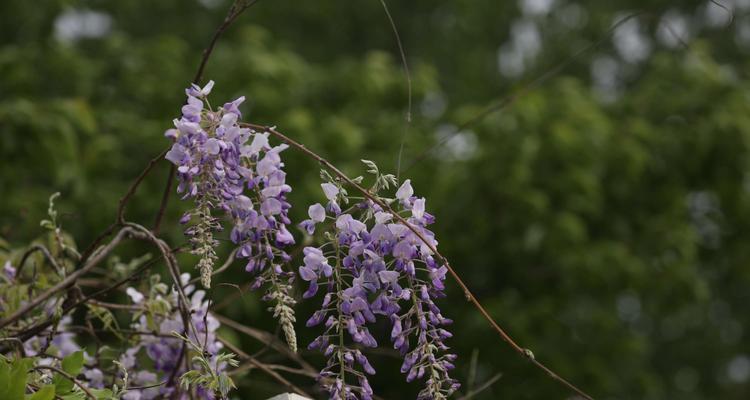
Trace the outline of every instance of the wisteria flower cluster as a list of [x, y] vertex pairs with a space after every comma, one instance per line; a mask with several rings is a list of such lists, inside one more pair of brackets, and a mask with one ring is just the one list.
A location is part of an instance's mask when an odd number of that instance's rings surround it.
[[[205, 297], [206, 293], [189, 284], [191, 275], [185, 273], [180, 276], [180, 283], [190, 303], [188, 307], [190, 319], [186, 325], [179, 308], [178, 292], [161, 281], [158, 275], [151, 276], [146, 295], [131, 286], [125, 291], [133, 304], [118, 308], [130, 310], [132, 320], [129, 331], [120, 331], [108, 310], [93, 304], [89, 306], [91, 314], [102, 320], [116, 335], [129, 337], [126, 348], [115, 363], [115, 369], [102, 367], [98, 354], [91, 354], [79, 344], [82, 326], [75, 326], [70, 314], [58, 319], [59, 299], [52, 299], [42, 308], [48, 319], [55, 321], [49, 332], [24, 341], [21, 350], [26, 360], [33, 360], [32, 367], [66, 369], [66, 359], [80, 357], [80, 369], [73, 375], [79, 375], [78, 383], [101, 399], [146, 400], [162, 398], [213, 400], [226, 397], [234, 385], [226, 373], [228, 367], [237, 365], [231, 353], [221, 353], [223, 346], [215, 334], [220, 324], [208, 310], [209, 304]], [[12, 284], [17, 283], [17, 270], [8, 260], [0, 276], [5, 281]], [[54, 369], [42, 369], [38, 381], [44, 383], [54, 382]], [[74, 398], [86, 398], [80, 387], [70, 386], [71, 394], [79, 393]], [[113, 390], [106, 389], [116, 377], [122, 383]], [[184, 390], [178, 390], [182, 384]]]
[[182, 223], [194, 222], [185, 231], [193, 246], [193, 253], [199, 256], [198, 266], [203, 286], [209, 289], [213, 268], [217, 257], [215, 249], [218, 243], [214, 235], [225, 227], [217, 216], [217, 211], [227, 215], [230, 220], [230, 240], [238, 246], [237, 257], [247, 259], [246, 270], [256, 275], [252, 288], [269, 287], [263, 299], [273, 302], [273, 314], [278, 320], [292, 349], [296, 349], [295, 319], [293, 307], [295, 303], [290, 291], [294, 273], [283, 269], [292, 259], [284, 249], [295, 242], [287, 227], [291, 222], [287, 214], [291, 206], [285, 196], [292, 190], [287, 182], [280, 154], [288, 145], [270, 146], [268, 132], [257, 132], [239, 125], [241, 114], [238, 107], [244, 100], [244, 96], [225, 104], [217, 110], [211, 110], [207, 97], [214, 84], [211, 80], [204, 88], [194, 85], [186, 89], [187, 103], [182, 109], [182, 117], [174, 121], [175, 128], [167, 130], [166, 136], [175, 140], [166, 158], [177, 166], [179, 181], [178, 191], [194, 201], [195, 207], [181, 218]]
[[[184, 290], [190, 301], [190, 320], [187, 327], [187, 333], [183, 335], [174, 335], [185, 330], [185, 323], [179, 310], [177, 290], [168, 290], [166, 284], [159, 282], [158, 275], [152, 277], [149, 291], [146, 295], [131, 287], [126, 290], [136, 310], [131, 328], [136, 340], [121, 356], [119, 362], [121, 366], [128, 374], [132, 386], [144, 388], [130, 390], [122, 396], [124, 400], [148, 400], [156, 398], [169, 398], [179, 385], [178, 378], [193, 370], [221, 377], [228, 365], [225, 356], [219, 352], [224, 346], [216, 337], [216, 331], [221, 324], [208, 311], [208, 302], [205, 298], [206, 292], [189, 285], [190, 275], [184, 272], [180, 277]], [[198, 385], [195, 394], [196, 398], [213, 400], [215, 391], [206, 386]], [[208, 360], [208, 365], [202, 365], [187, 355], [189, 351], [197, 353]], [[225, 396], [232, 386], [225, 376], [224, 381], [218, 391]], [[138, 357], [144, 353], [151, 367], [142, 369], [143, 363]], [[188, 394], [183, 392], [183, 397], [187, 399]]]
[[[92, 388], [102, 388], [105, 386], [104, 381], [104, 373], [95, 364], [95, 358], [90, 355], [85, 351], [81, 347], [76, 341], [77, 334], [71, 331], [72, 318], [69, 316], [62, 317], [56, 326], [57, 333], [52, 338], [48, 337], [38, 336], [30, 339], [23, 343], [24, 354], [29, 357], [38, 357], [37, 361], [38, 365], [51, 366], [56, 365], [58, 360], [69, 356], [77, 352], [81, 352], [85, 361], [82, 372], [86, 379], [87, 385]], [[51, 311], [51, 306], [47, 308]]]
[[[391, 330], [385, 341], [401, 354], [404, 379], [422, 384], [417, 400], [447, 400], [460, 386], [450, 375], [455, 358], [446, 342], [452, 335], [446, 328], [452, 321], [444, 316], [435, 301], [443, 297], [447, 267], [434, 252], [438, 243], [429, 227], [436, 219], [426, 211], [426, 199], [415, 195], [409, 179], [400, 184], [395, 176], [381, 173], [375, 163], [363, 160], [375, 181], [368, 191], [361, 188], [362, 176], [353, 181], [365, 197], [350, 196], [342, 181], [321, 170], [323, 202], [308, 206], [308, 218], [297, 224], [307, 243], [318, 244], [301, 248], [302, 265], [291, 271], [289, 248], [296, 243], [290, 229], [288, 186], [281, 154], [288, 146], [270, 144], [270, 133], [297, 147], [303, 147], [271, 129], [258, 132], [240, 123], [242, 97], [213, 109], [208, 100], [214, 81], [203, 87], [190, 85], [182, 114], [164, 134], [174, 142], [164, 157], [176, 166], [179, 192], [192, 206], [181, 218], [199, 274], [195, 281], [181, 270], [174, 250], [149, 229], [118, 217], [119, 233], [81, 253], [60, 227], [52, 196], [48, 212], [50, 218], [42, 222], [48, 237], [17, 254], [0, 253], [0, 347], [0, 376], [12, 373], [22, 377], [14, 386], [19, 393], [33, 395], [35, 400], [94, 398], [98, 400], [227, 399], [234, 384], [229, 374], [238, 364], [233, 354], [222, 351], [225, 345], [248, 360], [248, 368], [264, 369], [255, 356], [245, 354], [217, 335], [220, 317], [209, 311], [208, 293], [219, 257], [216, 251], [222, 234], [235, 246], [225, 266], [239, 258], [252, 276], [251, 289], [265, 289], [263, 299], [269, 302], [292, 352], [297, 352], [293, 288], [296, 275], [305, 283], [303, 299], [317, 298], [321, 305], [306, 322], [306, 326], [322, 331], [307, 347], [324, 353], [326, 363], [317, 376], [318, 384], [335, 400], [369, 400], [376, 397], [367, 377], [377, 373], [367, 357], [368, 349], [380, 346], [375, 327], [385, 325]], [[123, 263], [111, 252], [121, 241], [140, 239], [159, 249], [162, 260], [166, 260], [171, 277], [169, 284], [154, 272], [147, 281], [136, 284], [151, 265], [148, 255]], [[85, 273], [95, 274], [95, 292], [78, 279]], [[117, 300], [128, 298], [127, 304], [104, 301], [105, 293]], [[116, 340], [118, 353], [104, 357]], [[274, 369], [266, 369], [281, 382], [286, 382]], [[111, 272], [100, 263], [109, 260]], [[120, 324], [127, 316], [129, 321], [123, 330]], [[227, 326], [241, 330], [227, 320]]]
[[[424, 386], [417, 399], [445, 399], [460, 386], [449, 374], [456, 356], [449, 353], [445, 340], [452, 336], [444, 327], [452, 322], [442, 315], [434, 300], [444, 296], [444, 281], [447, 269], [437, 263], [428, 246], [408, 227], [395, 219], [394, 215], [371, 200], [364, 199], [350, 205], [346, 191], [334, 180], [324, 174], [328, 181], [320, 185], [327, 200], [326, 205], [314, 204], [308, 208], [309, 219], [299, 225], [311, 235], [321, 225], [326, 229], [324, 245], [304, 248], [304, 264], [299, 269], [299, 274], [309, 285], [303, 296], [308, 299], [323, 289], [322, 307], [307, 321], [308, 328], [322, 324], [325, 331], [309, 345], [309, 349], [319, 349], [329, 358], [318, 379], [333, 399], [372, 399], [374, 395], [366, 377], [376, 372], [361, 349], [379, 346], [369, 328], [381, 316], [391, 325], [391, 345], [403, 355], [401, 372], [406, 374], [407, 381], [424, 380]], [[427, 226], [434, 222], [434, 217], [425, 211], [425, 199], [416, 197], [410, 182], [406, 180], [395, 193], [395, 199], [382, 198], [395, 206], [394, 210], [436, 247], [438, 243]], [[381, 175], [373, 163], [366, 161], [371, 173], [376, 174], [376, 182], [370, 192], [376, 193], [396, 183], [393, 175]]]

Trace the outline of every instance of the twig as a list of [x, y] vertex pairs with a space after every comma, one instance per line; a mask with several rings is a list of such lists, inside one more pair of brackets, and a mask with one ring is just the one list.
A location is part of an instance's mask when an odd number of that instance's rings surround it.
[[474, 390], [470, 391], [465, 395], [459, 398], [458, 400], [469, 400], [483, 391], [487, 389], [502, 377], [503, 373], [498, 373]]
[[[230, 253], [224, 263], [221, 267], [213, 271], [211, 275], [214, 276], [224, 271], [229, 268], [234, 261], [237, 249], [233, 249]], [[190, 280], [189, 283], [193, 284], [200, 282], [201, 278], [197, 277]]]
[[223, 22], [216, 30], [210, 41], [208, 46], [204, 49], [200, 64], [192, 82], [199, 85], [206, 65], [219, 38], [240, 15], [247, 9], [259, 1], [260, 0], [235, 0], [229, 10]]
[[[274, 370], [282, 371], [311, 378], [318, 378], [319, 374], [314, 371], [308, 371], [304, 369], [288, 367], [288, 366], [276, 364], [265, 364], [267, 368]], [[241, 365], [229, 372], [229, 375], [237, 375], [243, 372], [257, 368], [256, 364], [250, 363]]]
[[[134, 277], [143, 272], [155, 264], [160, 259], [153, 259], [140, 267], [128, 276], [124, 278], [107, 288], [102, 289], [94, 293], [87, 295], [73, 304], [64, 307], [60, 315], [63, 316], [80, 306], [88, 302], [90, 299], [98, 297], [116, 289], [126, 283], [134, 279]], [[32, 337], [38, 335], [53, 323], [52, 318], [37, 324], [25, 330], [17, 335], [18, 340], [23, 341], [27, 340]], [[0, 346], [0, 353], [3, 353], [7, 351], [7, 346]], [[172, 253], [179, 251], [180, 247], [172, 248]]]
[[223, 325], [227, 326], [257, 340], [262, 343], [270, 345], [275, 350], [283, 354], [294, 361], [307, 371], [317, 372], [317, 370], [308, 363], [297, 353], [291, 351], [288, 346], [273, 335], [267, 332], [243, 325], [222, 315], [213, 314], [216, 319]]
[[[203, 52], [202, 57], [192, 83], [197, 85], [201, 81], [205, 67], [220, 37], [239, 16], [246, 10], [258, 2], [260, 0], [235, 0], [229, 10], [224, 20], [215, 31], [208, 45]], [[157, 214], [155, 219], [153, 231], [158, 232], [172, 192], [175, 170], [175, 166], [171, 164], [165, 188]]]
[[124, 304], [114, 303], [105, 302], [91, 299], [87, 302], [95, 306], [110, 309], [124, 310], [131, 311], [146, 311], [146, 308], [143, 306]]
[[238, 290], [233, 292], [224, 298], [221, 302], [216, 304], [213, 308], [214, 311], [219, 311], [234, 303], [237, 297], [241, 297], [245, 292], [249, 290], [253, 283], [254, 282], [250, 281], [240, 286]]
[[121, 225], [125, 222], [124, 214], [125, 210], [125, 207], [141, 183], [157, 163], [163, 159], [168, 151], [168, 149], [163, 151], [157, 156], [151, 159], [146, 167], [139, 175], [136, 179], [130, 186], [128, 190], [125, 194], [119, 201], [116, 222]]
[[63, 280], [47, 290], [40, 295], [29, 302], [8, 317], [0, 321], [0, 329], [4, 328], [18, 320], [31, 310], [35, 308], [56, 293], [65, 289], [74, 284], [79, 277], [86, 273], [94, 267], [105, 257], [128, 235], [135, 235], [136, 233], [131, 228], [123, 228], [113, 240], [107, 245], [92, 254], [91, 259], [81, 268], [69, 275]]
[[266, 373], [288, 388], [303, 396], [310, 398], [313, 397], [292, 383], [275, 371], [249, 355], [239, 348], [223, 338], [217, 335], [217, 339], [221, 342], [231, 351], [235, 353]]
[[162, 197], [159, 208], [156, 215], [153, 229], [152, 229], [155, 234], [158, 234], [166, 209], [172, 190], [173, 183], [176, 167], [174, 164], [170, 163], [167, 179]]
[[90, 399], [97, 400], [96, 396], [94, 396], [92, 392], [79, 381], [74, 377], [68, 373], [62, 370], [55, 367], [49, 366], [39, 365], [32, 368], [32, 370], [49, 370], [57, 373], [76, 384]]
[[157, 387], [165, 385], [167, 382], [165, 381], [163, 382], [157, 383], [149, 385], [141, 386], [129, 386], [128, 385], [127, 390], [140, 390]]
[[180, 309], [185, 327], [185, 335], [191, 327], [194, 335], [198, 336], [197, 331], [192, 322], [189, 307], [190, 302], [185, 294], [183, 286], [180, 280], [180, 271], [176, 260], [169, 247], [165, 242], [158, 238], [150, 231], [146, 228], [137, 224], [128, 222], [124, 224], [141, 233], [146, 239], [154, 244], [162, 254], [165, 260], [174, 283], [174, 287], [178, 294], [178, 308]]
[[105, 238], [112, 234], [117, 227], [120, 226], [116, 223], [112, 223], [93, 240], [89, 245], [82, 253], [81, 259], [78, 262], [77, 268], [80, 268], [88, 259], [95, 250]]
[[46, 247], [39, 244], [37, 244], [30, 247], [23, 255], [19, 263], [16, 273], [17, 276], [21, 276], [22, 270], [28, 258], [32, 254], [37, 251], [42, 253], [45, 258], [54, 268], [59, 274], [63, 275], [64, 273], [63, 269], [59, 265]]
[[[174, 339], [174, 334], [159, 333], [155, 331], [145, 331], [129, 329], [119, 329], [118, 332], [126, 335], [135, 336], [143, 336], [160, 337]], [[87, 329], [89, 327], [72, 325], [73, 326], [66, 326], [62, 332], [84, 332], [88, 331], [96, 333], [108, 333], [112, 330], [102, 329]]]
[[312, 158], [331, 171], [341, 179], [361, 193], [368, 199], [390, 213], [401, 223], [416, 235], [429, 249], [435, 256], [439, 264], [444, 265], [463, 292], [466, 299], [471, 302], [503, 340], [516, 352], [523, 357], [529, 360], [537, 367], [544, 371], [549, 376], [574, 392], [588, 400], [593, 400], [591, 396], [555, 373], [545, 365], [535, 359], [531, 351], [518, 345], [494, 319], [486, 310], [446, 259], [431, 242], [426, 239], [421, 231], [415, 227], [382, 200], [355, 182], [326, 159], [273, 128], [254, 124], [243, 124], [255, 130], [269, 132], [287, 144], [297, 149]]
[[[115, 290], [126, 283], [135, 280], [135, 277], [148, 269], [162, 259], [156, 258], [145, 263], [138, 268], [134, 271], [128, 276], [121, 279], [115, 283], [105, 288], [86, 296], [82, 301], [87, 301], [90, 299], [95, 298]], [[172, 248], [170, 251], [173, 254], [178, 252], [183, 248], [180, 246]]]
[[411, 121], [412, 113], [412, 85], [410, 72], [405, 51], [403, 47], [399, 32], [390, 12], [385, 0], [379, 0], [382, 6], [393, 31], [397, 44], [404, 70], [407, 82], [408, 100], [407, 113], [405, 119], [404, 131], [401, 140], [397, 161], [397, 177], [400, 177], [402, 157], [406, 138]]

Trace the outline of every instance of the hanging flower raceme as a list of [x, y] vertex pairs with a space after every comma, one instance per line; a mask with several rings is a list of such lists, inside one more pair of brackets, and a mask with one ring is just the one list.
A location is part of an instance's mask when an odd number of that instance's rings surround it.
[[[402, 224], [389, 224], [390, 230], [394, 233], [392, 255], [395, 259], [395, 270], [405, 275], [409, 289], [407, 293], [399, 287], [398, 282], [393, 282], [381, 301], [383, 313], [389, 316], [392, 322], [391, 338], [395, 347], [405, 357], [400, 371], [407, 374], [407, 381], [418, 379], [425, 379], [425, 388], [418, 394], [418, 399], [445, 399], [459, 387], [458, 382], [447, 374], [454, 366], [455, 354], [446, 353], [449, 349], [443, 341], [453, 335], [443, 327], [453, 322], [443, 316], [433, 300], [444, 297], [444, 282], [448, 267], [437, 265], [429, 246], [414, 232]], [[433, 233], [425, 227], [434, 222], [434, 217], [425, 211], [425, 199], [414, 197], [410, 181], [406, 180], [396, 193], [400, 211], [411, 216], [406, 221], [419, 232], [434, 247], [438, 246]], [[405, 312], [389, 314], [388, 310], [393, 303], [404, 303]], [[409, 337], [416, 338], [416, 343], [411, 347]]]
[[165, 136], [176, 140], [165, 158], [177, 166], [177, 172], [179, 179], [178, 192], [184, 193], [184, 198], [193, 198], [196, 206], [181, 218], [181, 223], [195, 222], [185, 231], [193, 246], [193, 253], [199, 256], [198, 268], [201, 275], [202, 284], [206, 287], [210, 287], [213, 266], [217, 258], [215, 247], [219, 244], [214, 237], [214, 233], [221, 230], [222, 226], [214, 214], [217, 209], [228, 210], [243, 192], [243, 171], [240, 167], [239, 150], [236, 143], [246, 141], [250, 132], [244, 132], [234, 124], [238, 117], [237, 113], [223, 110], [213, 111], [204, 107], [204, 101], [214, 85], [212, 80], [202, 89], [195, 85], [185, 91], [189, 100], [182, 110], [182, 117], [174, 122], [175, 128], [167, 130]]
[[[447, 269], [436, 262], [428, 245], [406, 225], [400, 222], [387, 210], [367, 199], [342, 210], [341, 204], [348, 204], [346, 191], [332, 180], [321, 185], [328, 202], [325, 206], [316, 203], [308, 209], [310, 219], [303, 221], [299, 227], [312, 234], [320, 223], [326, 227], [326, 241], [321, 247], [305, 247], [304, 252], [304, 265], [299, 268], [299, 274], [309, 285], [303, 297], [313, 297], [322, 287], [324, 291], [321, 308], [306, 322], [308, 327], [324, 324], [325, 331], [311, 343], [309, 348], [321, 350], [329, 359], [319, 378], [332, 399], [372, 399], [373, 393], [367, 381], [367, 375], [376, 373], [360, 349], [378, 346], [368, 327], [380, 316], [387, 319], [391, 327], [391, 341], [405, 359], [401, 369], [409, 381], [421, 379], [425, 385], [418, 399], [445, 399], [460, 386], [449, 374], [455, 355], [447, 353], [449, 349], [444, 341], [452, 335], [444, 327], [452, 322], [442, 315], [434, 300], [444, 296], [443, 283]], [[382, 198], [433, 246], [437, 245], [433, 233], [426, 228], [435, 218], [425, 211], [425, 200], [414, 196], [410, 181], [406, 180], [397, 191], [394, 199]], [[372, 162], [365, 162], [377, 179], [370, 191], [374, 195], [396, 183], [393, 175], [381, 175]]]
[[[55, 334], [51, 339], [47, 336], [36, 336], [27, 340], [23, 344], [24, 355], [28, 357], [38, 357], [37, 364], [47, 366], [56, 366], [60, 360], [77, 352], [82, 352], [85, 362], [81, 372], [85, 378], [82, 382], [87, 388], [103, 388], [105, 385], [103, 371], [97, 367], [96, 359], [83, 349], [77, 342], [77, 334], [71, 329], [72, 321], [71, 315], [67, 315], [60, 319], [55, 328]], [[51, 301], [44, 311], [51, 315], [54, 314], [54, 307]]]
[[[121, 368], [128, 373], [131, 385], [143, 389], [131, 389], [122, 398], [126, 400], [136, 400], [158, 398], [167, 398], [175, 392], [180, 384], [179, 378], [192, 369], [208, 375], [222, 376], [227, 367], [227, 363], [220, 351], [224, 345], [216, 338], [216, 331], [220, 324], [208, 311], [208, 302], [205, 298], [205, 291], [196, 289], [193, 285], [189, 285], [190, 274], [182, 274], [180, 279], [190, 303], [189, 307], [190, 315], [187, 332], [184, 336], [176, 336], [175, 332], [184, 332], [186, 328], [179, 307], [177, 290], [167, 290], [167, 285], [160, 283], [157, 276], [152, 277], [150, 291], [145, 294], [131, 287], [126, 290], [136, 310], [131, 327], [135, 340], [132, 346], [126, 350], [119, 360]], [[230, 389], [210, 388], [206, 385], [196, 385], [196, 396], [200, 399], [214, 400], [216, 392], [225, 393]], [[145, 354], [149, 363], [143, 363], [141, 354]], [[205, 359], [207, 363], [201, 364], [197, 359]]]
[[[251, 190], [252, 200], [244, 196], [235, 203], [231, 211], [235, 224], [230, 234], [231, 240], [239, 245], [237, 256], [248, 260], [246, 270], [257, 275], [251, 288], [256, 289], [262, 286], [268, 287], [264, 300], [273, 302], [272, 312], [279, 321], [288, 343], [294, 352], [296, 350], [296, 336], [294, 328], [295, 317], [293, 307], [295, 302], [289, 293], [294, 273], [283, 268], [291, 259], [288, 253], [282, 249], [294, 244], [294, 239], [287, 227], [290, 222], [287, 212], [291, 207], [285, 196], [292, 190], [285, 182], [286, 176], [279, 153], [286, 149], [286, 145], [271, 147], [268, 141], [268, 133], [254, 133], [254, 139], [250, 145], [242, 147], [242, 160], [254, 173], [247, 181], [247, 185]], [[253, 201], [259, 205], [257, 210], [251, 206]]]
[[186, 230], [195, 254], [199, 256], [198, 267], [204, 288], [210, 287], [212, 271], [217, 258], [215, 248], [219, 245], [213, 234], [223, 230], [223, 225], [217, 214], [227, 215], [231, 221], [230, 240], [238, 246], [237, 258], [247, 259], [246, 270], [256, 275], [252, 288], [268, 287], [264, 299], [273, 303], [272, 311], [282, 327], [290, 347], [296, 351], [295, 319], [293, 308], [295, 302], [289, 293], [294, 273], [283, 268], [292, 258], [283, 250], [295, 241], [288, 229], [290, 205], [286, 198], [291, 189], [287, 183], [280, 154], [287, 145], [270, 146], [267, 132], [259, 132], [239, 126], [241, 115], [238, 107], [244, 100], [243, 96], [213, 111], [208, 104], [207, 97], [213, 86], [213, 80], [203, 88], [193, 85], [185, 91], [189, 100], [182, 110], [182, 118], [174, 121], [175, 127], [164, 134], [176, 141], [165, 157], [176, 165], [179, 181], [178, 192], [194, 200], [195, 206], [182, 217], [181, 223], [193, 223]]

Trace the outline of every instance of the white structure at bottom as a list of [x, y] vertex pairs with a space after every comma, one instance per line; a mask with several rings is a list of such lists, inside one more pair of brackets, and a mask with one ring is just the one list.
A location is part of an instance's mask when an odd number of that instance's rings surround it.
[[268, 399], [269, 400], [313, 400], [306, 397], [301, 396], [293, 393], [283, 393], [285, 394], [280, 394]]

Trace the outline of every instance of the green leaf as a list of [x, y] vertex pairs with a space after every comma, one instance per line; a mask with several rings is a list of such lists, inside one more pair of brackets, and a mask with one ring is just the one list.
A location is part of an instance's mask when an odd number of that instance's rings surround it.
[[26, 397], [27, 400], [53, 400], [55, 393], [55, 385], [46, 385], [33, 394]]
[[113, 394], [112, 390], [108, 389], [89, 389], [90, 392], [99, 400], [107, 400], [112, 399], [113, 395]]
[[0, 394], [4, 393], [8, 393], [9, 389], [10, 379], [10, 374], [11, 368], [10, 363], [4, 362], [0, 362]]
[[61, 396], [63, 400], [87, 400], [88, 398], [84, 392], [81, 391], [77, 392], [70, 393], [66, 395]]
[[230, 391], [236, 387], [232, 379], [226, 374], [222, 373], [218, 378], [218, 388], [223, 397], [227, 397]]
[[[64, 358], [62, 361], [62, 370], [74, 377], [79, 374], [83, 366], [83, 355], [82, 351], [77, 351]], [[60, 374], [55, 374], [53, 381], [56, 388], [55, 392], [59, 395], [70, 393], [72, 391], [74, 384], [70, 379]]]
[[30, 363], [30, 359], [19, 359], [12, 362], [8, 378], [9, 378], [7, 385], [7, 391], [3, 397], [3, 400], [24, 400], [29, 367]]
[[77, 351], [64, 358], [62, 362], [62, 369], [66, 372], [72, 376], [77, 376], [80, 372], [84, 364], [83, 351]]
[[48, 220], [45, 219], [40, 222], [40, 226], [46, 229], [50, 229], [51, 230], [55, 229], [55, 226], [52, 221]]
[[55, 387], [55, 391], [57, 395], [61, 395], [69, 393], [72, 391], [74, 383], [65, 377], [59, 374], [55, 374], [53, 378], [53, 383]]

